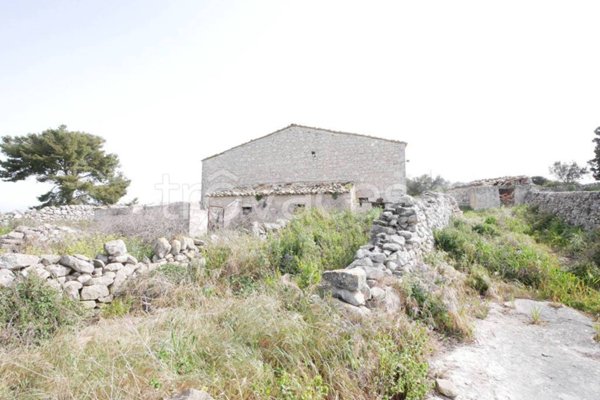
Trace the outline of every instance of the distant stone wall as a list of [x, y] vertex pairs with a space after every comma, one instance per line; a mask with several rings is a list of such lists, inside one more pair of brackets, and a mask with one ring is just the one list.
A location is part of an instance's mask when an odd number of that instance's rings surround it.
[[64, 205], [66, 206], [52, 207], [46, 207], [38, 210], [34, 209], [21, 212], [13, 212], [0, 214], [0, 225], [5, 225], [17, 220], [26, 219], [41, 223], [64, 221], [79, 221], [92, 220], [96, 210], [102, 208], [97, 206], [89, 205]]
[[102, 209], [96, 210], [94, 221], [97, 229], [113, 233], [154, 238], [161, 235], [170, 236], [180, 234], [199, 236], [206, 233], [207, 212], [201, 209], [199, 203], [178, 202], [163, 205], [149, 206], [137, 206]]
[[473, 186], [471, 187], [462, 187], [449, 190], [448, 193], [454, 197], [460, 207], [469, 207], [474, 210], [478, 210], [499, 207], [501, 205], [499, 189], [497, 186]]
[[386, 206], [379, 219], [375, 220], [372, 230], [370, 243], [363, 246], [357, 251], [355, 259], [346, 269], [327, 271], [323, 274], [323, 280], [333, 296], [355, 306], [363, 306], [373, 298], [378, 301], [388, 292], [383, 283], [386, 277], [396, 276], [400, 277], [416, 268], [425, 254], [434, 248], [434, 231], [447, 226], [452, 216], [460, 213], [456, 200], [452, 196], [439, 193], [428, 193], [416, 200], [407, 195], [397, 203]]
[[525, 196], [524, 203], [529, 205], [536, 206], [542, 212], [554, 214], [572, 225], [580, 226], [586, 229], [595, 229], [600, 228], [600, 192], [548, 192], [530, 191]]

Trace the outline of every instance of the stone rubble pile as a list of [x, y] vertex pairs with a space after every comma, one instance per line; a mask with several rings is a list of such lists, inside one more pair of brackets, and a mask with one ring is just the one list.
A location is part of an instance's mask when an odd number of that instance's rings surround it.
[[359, 248], [352, 263], [344, 269], [328, 271], [323, 274], [324, 289], [331, 292], [332, 296], [356, 307], [368, 306], [370, 302], [380, 304], [389, 302], [398, 303], [388, 283], [390, 278], [399, 278], [415, 269], [422, 262], [422, 257], [434, 247], [434, 230], [446, 227], [452, 216], [460, 211], [453, 197], [439, 193], [428, 193], [416, 200], [407, 195], [397, 203], [386, 205], [379, 218], [374, 222], [369, 243]]
[[279, 219], [275, 222], [262, 222], [254, 221], [251, 227], [251, 231], [254, 236], [261, 238], [266, 238], [269, 233], [276, 232], [282, 229], [287, 225], [289, 221], [284, 219]]
[[197, 246], [200, 242], [187, 237], [182, 237], [169, 242], [165, 237], [155, 241], [154, 248], [153, 262], [146, 260], [139, 261], [128, 252], [125, 243], [121, 240], [114, 240], [104, 244], [104, 253], [92, 259], [82, 255], [47, 255], [39, 256], [16, 253], [0, 254], [0, 286], [7, 287], [13, 285], [20, 277], [26, 277], [30, 274], [35, 274], [53, 287], [75, 300], [79, 300], [86, 308], [95, 308], [112, 301], [127, 280], [141, 274], [148, 272], [165, 263], [188, 264], [192, 259], [200, 258], [200, 251]]
[[12, 231], [6, 234], [0, 236], [0, 251], [11, 252], [19, 252], [29, 243], [45, 244], [59, 241], [64, 239], [69, 236], [80, 234], [78, 230], [70, 227], [50, 225], [51, 224], [45, 224], [33, 227], [27, 226], [18, 226]]
[[195, 239], [188, 237], [179, 237], [170, 241], [164, 237], [158, 239], [154, 242], [153, 249], [154, 254], [152, 257], [152, 262], [160, 264], [165, 263], [187, 263], [196, 258], [197, 258], [200, 253], [198, 246], [202, 247], [206, 244], [201, 240]]

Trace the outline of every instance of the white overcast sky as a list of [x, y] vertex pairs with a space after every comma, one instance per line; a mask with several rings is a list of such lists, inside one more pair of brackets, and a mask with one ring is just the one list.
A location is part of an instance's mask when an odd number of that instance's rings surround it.
[[[453, 182], [515, 174], [548, 175], [548, 166], [555, 160], [585, 162], [593, 156], [593, 130], [600, 125], [600, 2], [572, 0], [436, 1], [248, 1], [175, 1], [141, 0], [55, 1], [0, 0], [0, 135], [23, 135], [62, 125], [105, 137], [107, 150], [119, 154], [123, 171], [132, 181], [127, 198], [138, 197], [143, 204], [164, 201], [155, 186], [168, 173], [171, 183], [200, 184], [202, 158], [294, 123], [397, 139], [407, 141], [408, 175], [439, 174]], [[36, 196], [48, 189], [35, 181], [0, 184], [0, 210], [4, 211], [36, 205]], [[181, 196], [171, 196], [170, 201], [182, 200]]]

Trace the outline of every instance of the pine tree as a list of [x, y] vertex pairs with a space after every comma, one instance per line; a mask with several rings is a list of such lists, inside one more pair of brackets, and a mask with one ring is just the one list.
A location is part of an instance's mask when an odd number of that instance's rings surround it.
[[21, 181], [33, 176], [40, 182], [50, 182], [55, 185], [50, 191], [37, 198], [42, 204], [38, 207], [80, 204], [114, 204], [125, 195], [130, 182], [118, 171], [119, 163], [117, 155], [105, 153], [103, 149], [104, 139], [84, 132], [68, 131], [66, 126], [62, 125], [57, 129], [48, 129], [41, 133], [15, 137], [9, 136], [2, 137], [0, 148], [7, 159], [0, 161], [0, 176], [4, 181], [13, 182]]

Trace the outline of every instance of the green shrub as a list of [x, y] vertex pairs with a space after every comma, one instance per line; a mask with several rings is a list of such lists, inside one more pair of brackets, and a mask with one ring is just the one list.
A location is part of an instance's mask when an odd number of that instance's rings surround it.
[[491, 280], [488, 273], [483, 267], [476, 265], [475, 264], [472, 268], [467, 280], [467, 284], [478, 292], [482, 295], [486, 294], [490, 288], [492, 284]]
[[153, 248], [152, 244], [139, 237], [125, 237], [121, 239], [123, 239], [126, 245], [129, 254], [133, 255], [137, 260], [141, 261], [145, 258], [151, 259], [153, 252]]
[[411, 329], [398, 329], [394, 331], [386, 331], [378, 333], [373, 340], [378, 361], [378, 365], [376, 378], [378, 387], [383, 399], [404, 399], [411, 400], [422, 399], [431, 390], [431, 385], [427, 378], [428, 368], [424, 355], [428, 353], [428, 343], [427, 334], [423, 328], [413, 328]]
[[79, 322], [84, 313], [79, 303], [59, 294], [55, 289], [49, 286], [35, 275], [32, 274], [27, 278], [18, 282], [10, 288], [0, 288], [0, 343], [12, 343], [37, 344], [53, 336], [61, 327], [73, 325]]
[[9, 226], [1, 226], [0, 224], [0, 236], [4, 235], [12, 231], [12, 228]]
[[361, 214], [346, 212], [335, 212], [329, 213], [315, 208], [304, 212], [290, 222], [283, 230], [269, 238], [269, 247], [271, 263], [281, 272], [298, 275], [299, 284], [303, 287], [319, 282], [322, 271], [347, 267], [352, 261], [356, 250], [368, 241], [371, 224], [379, 210]]
[[432, 293], [431, 290], [422, 286], [417, 282], [412, 282], [404, 287], [405, 295], [410, 302], [414, 303], [407, 310], [408, 315], [416, 320], [420, 320], [431, 326], [438, 331], [449, 336], [460, 337], [465, 337], [465, 331], [455, 323], [456, 322], [450, 314], [446, 305], [443, 301], [440, 295]]
[[484, 224], [477, 224], [472, 227], [473, 231], [482, 235], [494, 236], [498, 236], [499, 234], [498, 229], [492, 224], [486, 223], [482, 223]]
[[129, 313], [132, 309], [133, 301], [131, 298], [115, 298], [112, 302], [105, 304], [102, 308], [102, 316], [105, 318], [110, 318], [121, 317]]
[[226, 264], [231, 253], [231, 251], [229, 247], [221, 245], [209, 245], [203, 249], [203, 254], [206, 260], [206, 268], [209, 270], [218, 270], [224, 268]]
[[600, 268], [595, 262], [591, 261], [584, 261], [576, 264], [572, 267], [568, 271], [579, 278], [587, 285], [600, 290]]

